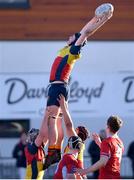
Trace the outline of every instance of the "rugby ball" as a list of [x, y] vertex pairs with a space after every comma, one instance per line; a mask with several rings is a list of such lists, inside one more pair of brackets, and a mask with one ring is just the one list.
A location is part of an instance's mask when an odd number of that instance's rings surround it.
[[96, 16], [99, 17], [103, 16], [104, 15], [108, 16], [113, 13], [114, 9], [113, 5], [109, 3], [105, 3], [96, 8], [95, 13]]

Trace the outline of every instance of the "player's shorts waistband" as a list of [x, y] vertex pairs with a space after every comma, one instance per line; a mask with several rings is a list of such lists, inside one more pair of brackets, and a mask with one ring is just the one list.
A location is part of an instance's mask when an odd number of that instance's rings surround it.
[[62, 82], [60, 83], [57, 82], [57, 83], [50, 82], [47, 87], [47, 90], [48, 92], [49, 88], [53, 86], [54, 87], [55, 87], [59, 86], [57, 87], [61, 86], [62, 87], [63, 86], [67, 88], [68, 88], [68, 83], [63, 82], [62, 84]]
[[48, 89], [50, 87], [58, 87], [56, 86], [61, 87], [68, 87], [68, 84], [66, 83], [53, 83], [55, 84], [51, 83], [48, 85]]
[[52, 81], [52, 83], [51, 81], [49, 85], [68, 85], [68, 83], [63, 81]]

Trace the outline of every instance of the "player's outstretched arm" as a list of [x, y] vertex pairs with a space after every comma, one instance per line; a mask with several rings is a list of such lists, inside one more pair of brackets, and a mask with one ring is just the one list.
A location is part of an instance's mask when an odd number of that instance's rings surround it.
[[76, 169], [75, 171], [81, 175], [83, 175], [94, 172], [98, 170], [106, 165], [109, 159], [107, 156], [101, 156], [99, 161], [98, 161], [90, 167], [86, 169]]
[[81, 31], [80, 30], [81, 35], [77, 41], [76, 41], [75, 45], [78, 46], [82, 44], [87, 38], [93, 34], [101, 27], [109, 20], [108, 17], [103, 15], [101, 18], [99, 18], [96, 16], [91, 19], [84, 27]]
[[75, 45], [78, 46], [82, 44], [87, 38], [93, 34], [108, 21], [113, 15], [113, 10], [109, 11], [108, 11], [104, 13], [102, 11], [102, 15], [101, 16], [99, 15], [100, 16], [95, 15], [82, 29], [81, 32], [80, 30], [81, 35], [77, 41], [76, 41]]
[[60, 104], [61, 109], [63, 114], [64, 122], [65, 122], [66, 132], [68, 137], [73, 136], [77, 136], [77, 135], [74, 128], [73, 122], [70, 115], [68, 108], [67, 102], [65, 100], [64, 96], [62, 95], [61, 94], [58, 100]]

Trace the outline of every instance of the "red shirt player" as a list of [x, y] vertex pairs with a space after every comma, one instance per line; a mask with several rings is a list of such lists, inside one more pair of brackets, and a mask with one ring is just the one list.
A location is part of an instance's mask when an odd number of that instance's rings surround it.
[[122, 121], [119, 117], [115, 116], [110, 116], [107, 122], [107, 128], [106, 130], [109, 137], [102, 141], [102, 142], [97, 134], [93, 134], [94, 139], [99, 146], [100, 146], [101, 152], [100, 156], [100, 160], [90, 167], [86, 169], [77, 169], [77, 173], [79, 173], [82, 175], [90, 173], [95, 171], [99, 169], [99, 179], [120, 179], [120, 168], [122, 156], [124, 149], [123, 143], [117, 134], [119, 130], [122, 125]]

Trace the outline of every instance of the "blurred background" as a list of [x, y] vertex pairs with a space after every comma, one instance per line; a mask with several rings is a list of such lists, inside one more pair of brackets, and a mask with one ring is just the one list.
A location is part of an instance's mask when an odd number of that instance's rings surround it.
[[[101, 0], [47, 0], [0, 0], [0, 178], [20, 178], [24, 175], [25, 167], [23, 152], [25, 145], [25, 133], [32, 127], [40, 128], [46, 102], [47, 89], [50, 69], [53, 61], [59, 49], [66, 45], [66, 41], [70, 35], [78, 31], [93, 17], [95, 8], [106, 1]], [[90, 131], [99, 133], [101, 129], [105, 129], [107, 117], [113, 114], [119, 115], [123, 119], [124, 124], [121, 130], [120, 135], [125, 145], [125, 150], [122, 162], [121, 172], [122, 178], [130, 178], [134, 177], [134, 22], [134, 0], [109, 0], [114, 5], [115, 9], [113, 18], [107, 23], [89, 39], [87, 45], [83, 48], [81, 60], [76, 64], [71, 77], [69, 107], [75, 126], [84, 125], [89, 128]], [[91, 165], [92, 155], [90, 146], [93, 140], [87, 140], [86, 144], [85, 159], [85, 166]], [[50, 169], [47, 174], [50, 175], [54, 171]], [[23, 158], [23, 162], [18, 162], [19, 157]], [[88, 177], [92, 177], [92, 174]]]

